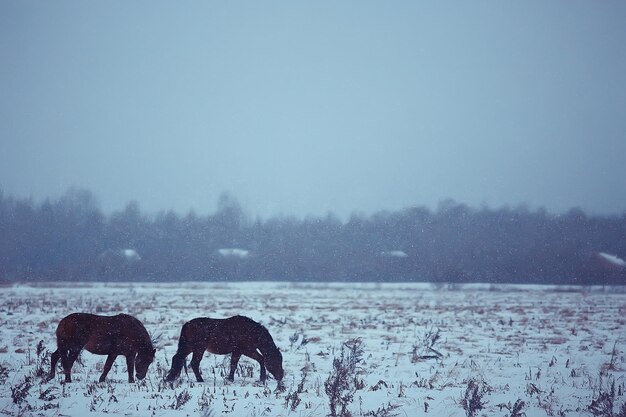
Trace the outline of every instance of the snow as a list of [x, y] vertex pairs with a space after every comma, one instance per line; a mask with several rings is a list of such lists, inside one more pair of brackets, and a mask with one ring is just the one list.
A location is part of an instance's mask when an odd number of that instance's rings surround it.
[[[470, 380], [478, 381], [484, 389], [484, 408], [477, 415], [509, 415], [506, 407], [521, 398], [527, 416], [575, 415], [592, 416], [588, 408], [600, 391], [608, 392], [613, 381], [617, 392], [625, 392], [626, 290], [622, 287], [602, 288], [474, 285], [446, 287], [421, 284], [310, 284], [259, 282], [251, 283], [92, 284], [80, 283], [5, 286], [0, 294], [0, 415], [162, 416], [199, 415], [262, 416], [326, 416], [331, 412], [324, 384], [344, 343], [360, 337], [364, 351], [355, 376], [359, 383], [349, 408], [353, 416], [376, 415], [408, 415], [466, 416], [462, 400]], [[105, 383], [97, 383], [105, 357], [82, 352], [82, 363], [75, 363], [72, 384], [62, 384], [62, 371], [49, 383], [36, 376], [37, 370], [55, 347], [54, 332], [59, 319], [76, 310], [111, 315], [124, 311], [139, 318], [153, 336], [161, 335], [156, 358], [143, 382], [128, 384], [124, 358], [118, 358]], [[265, 325], [284, 354], [285, 391], [277, 391], [276, 381], [258, 383], [259, 369], [255, 361], [242, 357], [234, 382], [227, 382], [228, 356], [205, 354], [201, 367], [206, 383], [197, 383], [191, 372], [170, 385], [163, 382], [183, 323], [198, 316], [225, 317], [243, 313]], [[34, 382], [19, 405], [13, 403], [12, 395], [28, 375]], [[38, 357], [36, 347], [41, 340], [46, 350]], [[616, 408], [624, 402], [624, 395], [616, 395]]]
[[598, 255], [607, 261], [614, 265], [622, 267], [626, 267], [626, 261], [618, 257], [617, 256], [602, 252], [599, 252]]

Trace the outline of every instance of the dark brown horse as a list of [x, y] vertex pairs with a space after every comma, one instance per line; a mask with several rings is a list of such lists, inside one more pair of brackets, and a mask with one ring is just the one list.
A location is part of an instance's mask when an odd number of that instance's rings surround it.
[[173, 356], [171, 369], [166, 377], [166, 381], [173, 381], [178, 377], [189, 353], [194, 353], [190, 364], [198, 382], [203, 382], [199, 365], [205, 350], [214, 354], [231, 354], [230, 372], [228, 378], [232, 382], [240, 356], [244, 355], [256, 360], [260, 366], [260, 381], [266, 381], [266, 369], [280, 382], [284, 375], [282, 364], [282, 355], [265, 327], [249, 318], [242, 316], [235, 316], [224, 319], [196, 318], [184, 324], [182, 328], [179, 340], [177, 353]]
[[85, 313], [74, 313], [67, 316], [60, 321], [56, 331], [58, 349], [51, 355], [51, 371], [48, 379], [54, 378], [57, 363], [60, 358], [65, 375], [65, 382], [71, 382], [71, 369], [80, 352], [84, 348], [91, 353], [99, 355], [108, 355], [99, 381], [103, 382], [118, 355], [125, 355], [128, 370], [129, 382], [134, 382], [133, 372], [135, 368], [137, 379], [143, 379], [154, 357], [156, 350], [150, 337], [142, 323], [134, 317], [124, 314], [113, 316], [102, 316]]

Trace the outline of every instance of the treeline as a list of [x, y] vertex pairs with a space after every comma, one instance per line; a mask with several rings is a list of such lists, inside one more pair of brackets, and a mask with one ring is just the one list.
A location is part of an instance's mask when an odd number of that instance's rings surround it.
[[148, 280], [159, 281], [196, 280], [399, 281], [588, 284], [626, 284], [625, 268], [610, 262], [597, 253], [626, 255], [626, 216], [590, 217], [578, 208], [557, 216], [542, 210], [531, 211], [525, 208], [476, 209], [449, 201], [434, 211], [420, 206], [366, 216], [355, 214], [344, 222], [331, 214], [321, 217], [252, 219], [246, 215], [235, 198], [227, 194], [221, 195], [216, 212], [206, 216], [168, 212], [150, 216], [142, 212], [136, 203], [129, 203], [125, 210], [108, 215], [103, 214], [89, 191], [71, 189], [62, 198], [37, 203], [27, 199], [17, 199], [0, 192], [0, 280]]

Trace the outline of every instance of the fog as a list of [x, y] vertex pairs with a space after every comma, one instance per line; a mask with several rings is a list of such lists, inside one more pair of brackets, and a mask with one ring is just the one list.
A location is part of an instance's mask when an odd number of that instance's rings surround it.
[[106, 214], [123, 209], [129, 201], [137, 201], [146, 212], [211, 213], [222, 191], [232, 192], [250, 215], [323, 215], [330, 211], [344, 219], [354, 212], [366, 214], [415, 206], [434, 208], [447, 197], [474, 207], [527, 206], [561, 213], [577, 206], [592, 214], [620, 214], [626, 207], [625, 120], [626, 94], [626, 5], [622, 2], [425, 3], [419, 2], [279, 2], [265, 3], [199, 2], [182, 5], [168, 2], [25, 2], [0, 2], [0, 188], [18, 198], [58, 198], [71, 186], [92, 190]]

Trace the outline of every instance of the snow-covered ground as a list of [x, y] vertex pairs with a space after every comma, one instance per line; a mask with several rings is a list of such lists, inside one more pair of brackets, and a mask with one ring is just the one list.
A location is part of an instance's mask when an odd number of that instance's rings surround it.
[[[509, 416], [525, 414], [529, 416], [592, 415], [611, 405], [617, 413], [626, 399], [626, 294], [623, 288], [572, 288], [525, 286], [474, 286], [436, 287], [426, 284], [298, 284], [260, 283], [100, 284], [15, 285], [2, 288], [0, 295], [0, 415], [87, 416], [135, 415], [148, 416], [325, 416], [331, 414], [332, 387], [324, 383], [333, 375], [333, 359], [340, 358], [343, 345], [345, 366], [351, 349], [363, 348], [353, 373], [349, 368], [343, 385], [335, 385], [353, 416], [465, 416], [482, 404], [476, 415]], [[52, 382], [42, 382], [40, 367], [48, 373], [49, 353], [55, 349], [55, 327], [62, 317], [76, 311], [113, 315], [123, 311], [139, 318], [154, 337], [160, 335], [157, 356], [144, 381], [129, 385], [123, 358], [118, 358], [105, 383], [97, 383], [105, 357], [83, 352], [73, 371], [73, 383], [62, 384], [62, 371]], [[224, 317], [243, 313], [267, 326], [283, 353], [286, 374], [284, 391], [278, 390], [274, 379], [260, 385], [258, 364], [243, 357], [233, 383], [225, 381], [229, 357], [206, 354], [201, 364], [206, 383], [197, 383], [191, 372], [172, 384], [163, 383], [183, 323], [197, 316]], [[335, 401], [337, 415], [341, 412], [341, 401]]]

